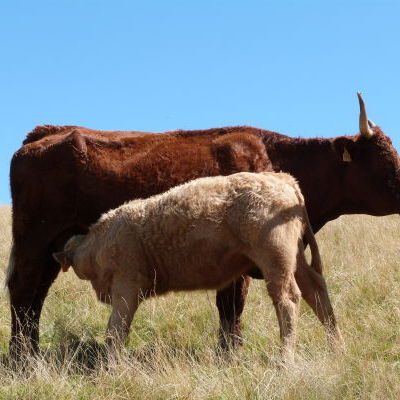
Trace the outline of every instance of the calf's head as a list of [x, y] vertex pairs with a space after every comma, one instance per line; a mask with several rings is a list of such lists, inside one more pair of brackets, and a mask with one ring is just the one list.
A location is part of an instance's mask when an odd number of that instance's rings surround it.
[[384, 134], [382, 130], [368, 119], [363, 99], [360, 93], [358, 93], [360, 108], [359, 134], [354, 136], [337, 138], [333, 141], [337, 154], [341, 158], [342, 168], [343, 197], [347, 203], [348, 212], [367, 213], [373, 215], [385, 215], [400, 212], [400, 164], [399, 157], [389, 137]]
[[53, 254], [54, 259], [59, 263], [63, 271], [66, 272], [70, 266], [75, 266], [74, 262], [74, 258], [76, 251], [78, 247], [82, 242], [86, 235], [74, 235], [65, 243], [63, 251], [54, 253]]

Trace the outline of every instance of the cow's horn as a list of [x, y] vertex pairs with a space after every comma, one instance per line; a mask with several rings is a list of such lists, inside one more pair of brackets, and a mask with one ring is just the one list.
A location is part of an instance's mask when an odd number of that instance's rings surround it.
[[359, 129], [361, 134], [368, 138], [372, 137], [374, 133], [371, 127], [374, 126], [372, 122], [368, 120], [364, 102], [362, 96], [360, 92], [356, 92], [359, 100], [360, 109], [359, 124]]

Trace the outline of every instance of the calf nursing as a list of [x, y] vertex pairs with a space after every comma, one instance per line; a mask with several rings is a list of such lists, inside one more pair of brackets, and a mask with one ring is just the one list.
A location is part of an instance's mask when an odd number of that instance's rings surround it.
[[[90, 229], [88, 234], [73, 236], [66, 244], [63, 251], [53, 255], [65, 270], [72, 266], [79, 278], [90, 280], [100, 300], [111, 303], [112, 310], [107, 329], [107, 342], [110, 347], [120, 343], [127, 337], [132, 319], [140, 302], [147, 297], [173, 291], [222, 288], [256, 265], [261, 270], [267, 283], [267, 289], [275, 307], [280, 327], [284, 359], [292, 359], [296, 337], [296, 323], [300, 298], [300, 292], [293, 275], [298, 265], [309, 270], [320, 280], [321, 262], [316, 242], [310, 227], [302, 194], [294, 178], [286, 173], [250, 173], [245, 172], [226, 176], [201, 178], [171, 189], [165, 193], [142, 200], [134, 200], [106, 213]], [[312, 256], [312, 266], [308, 265], [304, 257], [303, 234], [310, 245]]]

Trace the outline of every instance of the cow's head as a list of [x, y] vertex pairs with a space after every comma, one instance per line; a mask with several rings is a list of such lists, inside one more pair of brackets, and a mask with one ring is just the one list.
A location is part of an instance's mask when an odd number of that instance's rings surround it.
[[400, 212], [400, 164], [399, 157], [389, 137], [384, 134], [382, 130], [368, 119], [363, 99], [360, 93], [358, 93], [360, 107], [359, 134], [352, 137], [340, 137], [333, 140], [338, 155], [341, 159], [343, 169], [343, 187], [346, 192], [342, 194], [350, 206], [349, 213], [354, 206], [354, 212], [362, 212], [374, 215], [384, 215]]
[[53, 254], [54, 259], [59, 263], [63, 271], [66, 272], [70, 266], [74, 266], [74, 256], [77, 248], [85, 237], [87, 235], [74, 235], [65, 243], [63, 251], [54, 253]]

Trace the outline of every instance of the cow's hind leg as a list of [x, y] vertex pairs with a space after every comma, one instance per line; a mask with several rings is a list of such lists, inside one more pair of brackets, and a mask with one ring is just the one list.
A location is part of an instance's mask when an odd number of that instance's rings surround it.
[[243, 311], [246, 297], [247, 296], [250, 279], [247, 275], [243, 275], [236, 281], [231, 284], [227, 287], [217, 292], [216, 302], [219, 313], [220, 322], [219, 339], [219, 348], [223, 350], [236, 347], [242, 344], [242, 338], [240, 322], [241, 315]]
[[304, 299], [313, 310], [325, 328], [327, 335], [328, 341], [333, 350], [339, 350], [343, 348], [344, 342], [339, 328], [336, 319], [328, 294], [326, 282], [323, 275], [313, 270], [305, 261], [300, 263], [295, 273], [295, 277]]
[[27, 353], [37, 354], [39, 343], [39, 320], [44, 300], [50, 286], [58, 274], [59, 269], [49, 253], [34, 254], [27, 251], [22, 254], [16, 246], [11, 253], [10, 268], [8, 272], [7, 285], [9, 290], [11, 314], [11, 321], [10, 356], [14, 359], [19, 359], [22, 354]]

